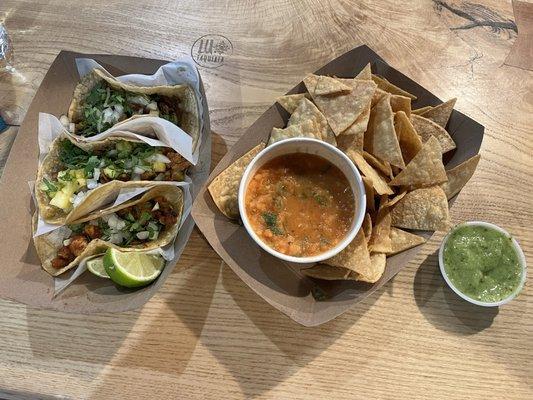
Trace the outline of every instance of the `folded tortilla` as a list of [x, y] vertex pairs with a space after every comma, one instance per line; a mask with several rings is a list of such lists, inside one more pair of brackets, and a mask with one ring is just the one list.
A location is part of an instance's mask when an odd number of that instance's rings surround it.
[[[53, 267], [51, 263], [54, 258], [56, 258], [58, 252], [63, 246], [63, 242], [61, 236], [61, 230], [66, 228], [62, 227], [49, 233], [35, 237], [34, 242], [35, 247], [43, 268], [53, 276], [59, 275], [79, 264], [85, 258], [104, 253], [110, 247], [126, 252], [143, 251], [153, 250], [171, 243], [175, 238], [178, 232], [183, 211], [183, 192], [180, 187], [165, 185], [158, 185], [134, 199], [114, 207], [100, 210], [84, 216], [79, 222], [87, 222], [115, 212], [128, 207], [145, 202], [157, 196], [163, 196], [171, 205], [173, 209], [178, 215], [177, 222], [169, 227], [165, 226], [163, 230], [161, 230], [157, 239], [126, 247], [122, 247], [98, 238], [91, 240], [83, 252], [65, 267], [58, 269]], [[33, 217], [33, 231], [35, 232], [37, 225], [37, 211]]]
[[[69, 107], [68, 113], [68, 117], [70, 121], [77, 124], [83, 120], [83, 107], [86, 97], [95, 85], [104, 80], [112, 89], [121, 89], [128, 92], [149, 95], [155, 94], [175, 98], [179, 102], [179, 106], [181, 113], [178, 126], [193, 138], [192, 146], [194, 151], [198, 144], [200, 133], [200, 125], [197, 100], [193, 89], [187, 85], [161, 86], [136, 86], [120, 82], [115, 77], [100, 69], [94, 69], [79, 80], [80, 81], [74, 91], [73, 98]], [[141, 116], [150, 116], [150, 114], [142, 114]]]
[[121, 189], [133, 187], [149, 187], [155, 184], [168, 184], [167, 181], [156, 181], [152, 180], [142, 181], [128, 181], [112, 180], [99, 186], [94, 189], [89, 191], [86, 197], [76, 206], [68, 212], [61, 209], [50, 204], [50, 200], [46, 193], [42, 188], [42, 184], [45, 178], [49, 180], [55, 180], [59, 171], [65, 169], [65, 165], [60, 160], [60, 145], [61, 141], [67, 139], [76, 146], [86, 151], [91, 152], [115, 145], [115, 142], [126, 141], [126, 142], [143, 143], [137, 139], [121, 138], [108, 138], [102, 141], [86, 142], [79, 141], [66, 134], [62, 134], [52, 142], [49, 153], [46, 156], [39, 167], [35, 187], [35, 197], [41, 217], [46, 222], [50, 224], [66, 224], [73, 223], [81, 217], [114, 201]]

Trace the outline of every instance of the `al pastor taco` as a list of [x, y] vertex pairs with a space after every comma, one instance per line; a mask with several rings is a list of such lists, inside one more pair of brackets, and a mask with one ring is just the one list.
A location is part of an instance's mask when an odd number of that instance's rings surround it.
[[[125, 251], [152, 250], [171, 243], [177, 235], [183, 211], [183, 192], [181, 188], [169, 185], [159, 185], [149, 190], [138, 198], [127, 202], [115, 207], [98, 211], [85, 216], [78, 223], [63, 226], [49, 233], [34, 238], [35, 246], [43, 267], [51, 275], [56, 276], [74, 267], [82, 260], [91, 256], [104, 253], [110, 246]], [[36, 229], [37, 216], [34, 214], [33, 229]]]
[[68, 117], [73, 126], [73, 134], [84, 137], [93, 136], [106, 130], [118, 123], [131, 117], [146, 115], [160, 117], [169, 121], [178, 126], [193, 138], [193, 149], [195, 148], [200, 132], [197, 102], [193, 89], [187, 85], [142, 87], [122, 83], [101, 69], [94, 69], [82, 78], [76, 87], [73, 96], [68, 112]]
[[79, 142], [65, 134], [54, 140], [48, 153], [38, 170], [35, 193], [41, 217], [48, 223], [55, 224], [71, 223], [88, 213], [102, 207], [114, 199], [122, 188], [133, 186], [149, 186], [154, 181], [183, 181], [190, 163], [172, 149], [167, 147], [153, 147], [137, 140], [129, 139], [110, 138], [100, 141], [87, 143]]

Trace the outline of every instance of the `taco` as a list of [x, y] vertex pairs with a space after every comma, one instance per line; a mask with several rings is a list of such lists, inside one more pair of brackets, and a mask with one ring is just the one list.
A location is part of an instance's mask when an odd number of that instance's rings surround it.
[[134, 139], [109, 138], [101, 141], [89, 142], [79, 142], [65, 134], [52, 141], [50, 151], [39, 167], [35, 189], [35, 194], [41, 217], [48, 223], [55, 224], [71, 223], [80, 217], [114, 200], [121, 188], [133, 186], [146, 186], [153, 185], [153, 181], [183, 181], [190, 163], [172, 149], [167, 147], [153, 147]]
[[[49, 233], [34, 238], [34, 244], [43, 267], [51, 275], [56, 276], [74, 267], [82, 260], [91, 256], [103, 253], [110, 247], [125, 251], [152, 250], [171, 243], [177, 235], [183, 210], [183, 193], [181, 188], [168, 185], [159, 185], [149, 190], [139, 197], [123, 204], [86, 215], [78, 223], [63, 226]], [[37, 212], [33, 220], [33, 228], [35, 232], [37, 221]]]
[[146, 115], [160, 117], [169, 121], [181, 128], [193, 138], [193, 150], [199, 138], [199, 119], [196, 96], [192, 88], [187, 85], [161, 86], [145, 87], [122, 83], [101, 69], [93, 69], [90, 73], [86, 74], [76, 86], [68, 112], [68, 117], [74, 128], [73, 134], [85, 137], [93, 136], [110, 128], [117, 123], [137, 115]]

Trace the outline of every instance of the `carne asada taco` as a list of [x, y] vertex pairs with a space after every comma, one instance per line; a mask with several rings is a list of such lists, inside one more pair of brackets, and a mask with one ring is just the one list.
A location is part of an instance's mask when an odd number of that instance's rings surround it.
[[125, 187], [153, 185], [152, 181], [183, 181], [190, 163], [172, 149], [167, 147], [153, 147], [143, 142], [132, 139], [110, 138], [89, 143], [79, 142], [64, 133], [52, 142], [50, 150], [39, 167], [35, 189], [35, 195], [41, 216], [47, 223], [56, 224], [70, 223], [84, 215], [105, 205], [116, 198], [120, 189]]
[[136, 115], [146, 115], [160, 117], [171, 122], [179, 127], [193, 138], [193, 150], [196, 146], [200, 132], [199, 118], [196, 98], [193, 89], [187, 85], [162, 86], [144, 87], [131, 85], [120, 82], [106, 72], [100, 69], [94, 69], [82, 78], [76, 87], [73, 96], [68, 112], [68, 117], [74, 128], [73, 134], [85, 137], [93, 136], [110, 128], [117, 123]]
[[[43, 267], [51, 275], [56, 276], [74, 267], [82, 260], [91, 256], [103, 253], [110, 247], [123, 251], [152, 250], [171, 243], [177, 235], [183, 210], [183, 192], [181, 188], [169, 185], [159, 185], [149, 190], [139, 197], [117, 206], [106, 209], [87, 215], [77, 223], [63, 226], [49, 233], [34, 238], [35, 246]], [[37, 212], [33, 220], [33, 228], [35, 232], [37, 222]]]

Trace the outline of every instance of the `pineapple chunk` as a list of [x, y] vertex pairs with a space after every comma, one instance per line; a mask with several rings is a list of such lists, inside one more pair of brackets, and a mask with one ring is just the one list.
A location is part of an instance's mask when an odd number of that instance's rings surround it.
[[77, 179], [84, 178], [85, 178], [85, 173], [84, 169], [76, 169], [78, 170], [73, 170], [72, 173]]
[[162, 162], [157, 162], [157, 161], [153, 163], [152, 167], [155, 172], [165, 172], [166, 168], [166, 164]]
[[86, 186], [86, 179], [84, 178], [77, 178], [77, 180], [76, 180], [79, 186], [82, 187]]
[[70, 181], [66, 182], [64, 187], [60, 190], [70, 197], [78, 190], [80, 186], [79, 185], [77, 181]]
[[70, 209], [72, 205], [70, 201], [72, 195], [63, 191], [60, 191], [55, 194], [55, 196], [51, 199], [50, 204], [53, 206], [57, 207], [66, 211]]

